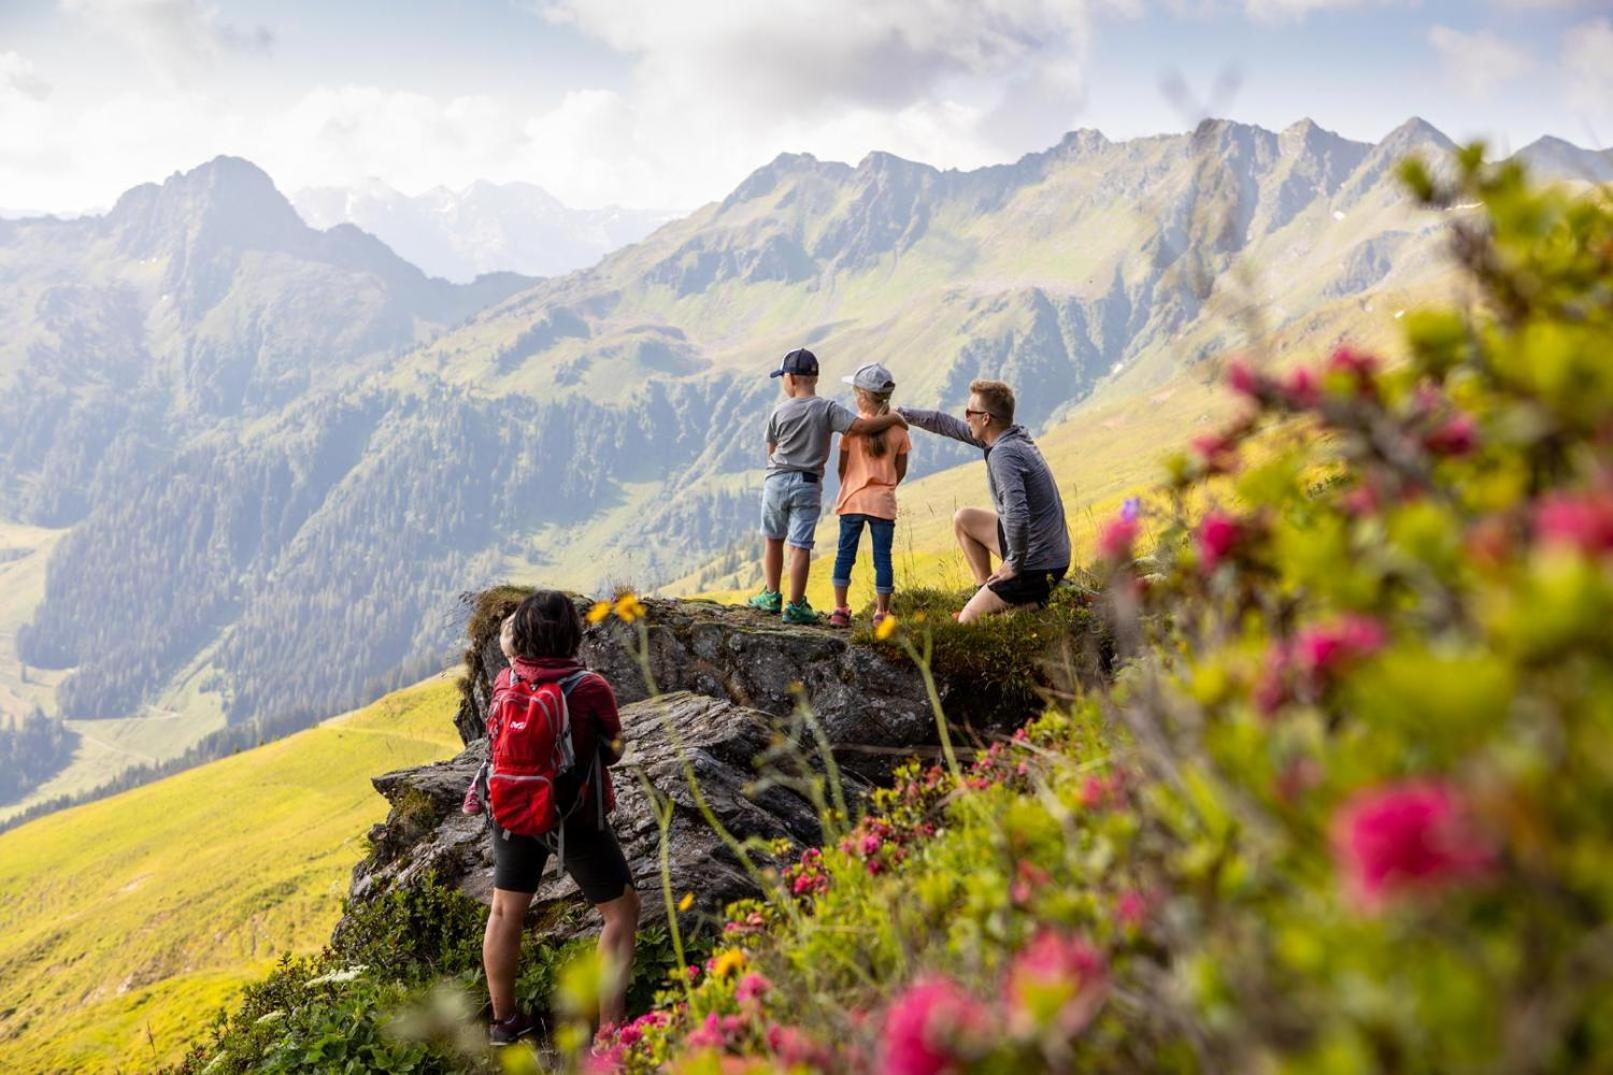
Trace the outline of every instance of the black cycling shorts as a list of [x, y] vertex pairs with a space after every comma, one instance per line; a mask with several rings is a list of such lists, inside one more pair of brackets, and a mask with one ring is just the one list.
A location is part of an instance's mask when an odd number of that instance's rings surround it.
[[[602, 829], [594, 827], [593, 818], [574, 817], [565, 824], [564, 856], [563, 867], [590, 903], [598, 905], [620, 898], [632, 884], [632, 875], [616, 837], [608, 824]], [[522, 893], [534, 893], [552, 852], [542, 840], [513, 834], [508, 835], [489, 817], [489, 830], [493, 845], [495, 888]]]

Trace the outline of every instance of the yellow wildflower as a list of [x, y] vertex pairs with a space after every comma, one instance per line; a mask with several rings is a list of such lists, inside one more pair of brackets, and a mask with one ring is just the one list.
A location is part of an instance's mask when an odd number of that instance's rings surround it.
[[733, 948], [724, 950], [714, 955], [711, 966], [711, 974], [715, 977], [721, 978], [729, 975], [744, 967], [747, 961], [745, 953], [742, 949]]
[[647, 610], [635, 593], [627, 591], [617, 597], [614, 608], [615, 615], [624, 622], [631, 623], [647, 614]]
[[887, 641], [896, 631], [899, 625], [898, 619], [893, 615], [887, 615], [874, 630], [874, 635], [877, 641]]
[[590, 625], [596, 625], [601, 622], [610, 614], [612, 606], [610, 601], [597, 601], [590, 608], [585, 617]]
[[678, 909], [681, 912], [687, 912], [692, 906], [695, 899], [693, 891], [686, 893], [679, 902]]

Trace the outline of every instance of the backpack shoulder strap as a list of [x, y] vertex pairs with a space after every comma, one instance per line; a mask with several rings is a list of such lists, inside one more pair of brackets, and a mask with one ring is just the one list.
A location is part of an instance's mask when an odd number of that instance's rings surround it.
[[561, 679], [558, 683], [563, 694], [568, 697], [572, 691], [589, 677], [597, 677], [598, 673], [588, 669], [582, 669]]

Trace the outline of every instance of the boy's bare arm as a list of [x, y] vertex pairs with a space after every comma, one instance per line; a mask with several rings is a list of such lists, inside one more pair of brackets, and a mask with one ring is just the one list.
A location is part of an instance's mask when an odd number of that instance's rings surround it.
[[905, 452], [896, 455], [895, 466], [898, 484], [905, 479], [908, 467], [909, 453]]
[[859, 416], [845, 432], [851, 435], [875, 435], [897, 426], [907, 428], [907, 421], [899, 414], [893, 411], [886, 414], [869, 417]]

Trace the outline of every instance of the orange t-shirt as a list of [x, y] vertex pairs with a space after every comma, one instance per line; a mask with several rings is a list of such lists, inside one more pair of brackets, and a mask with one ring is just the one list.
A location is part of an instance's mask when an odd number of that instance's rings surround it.
[[868, 451], [868, 437], [861, 435], [842, 435], [841, 447], [847, 458], [845, 474], [841, 484], [835, 508], [837, 514], [862, 514], [878, 518], [895, 520], [897, 513], [895, 490], [897, 482], [896, 458], [910, 451], [911, 442], [907, 430], [893, 426], [885, 434], [886, 453], [876, 458]]

